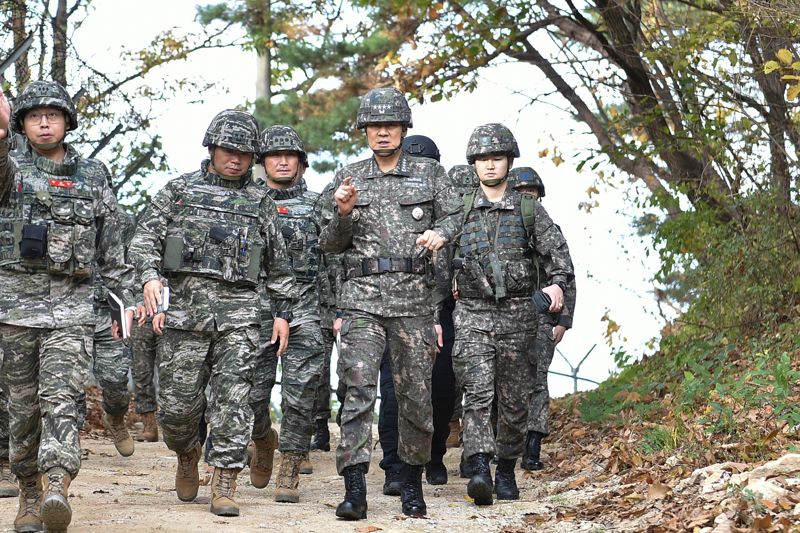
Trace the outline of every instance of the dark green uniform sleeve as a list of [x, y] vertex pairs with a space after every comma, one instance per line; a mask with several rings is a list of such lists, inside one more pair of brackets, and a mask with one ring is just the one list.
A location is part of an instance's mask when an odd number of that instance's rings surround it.
[[542, 265], [548, 276], [548, 285], [557, 284], [564, 288], [574, 277], [571, 258], [567, 244], [559, 228], [555, 225], [544, 207], [538, 202], [534, 202], [535, 232], [528, 238], [531, 246], [541, 258]]
[[149, 281], [162, 279], [161, 271], [163, 248], [170, 216], [171, 206], [175, 203], [176, 194], [183, 182], [180, 178], [169, 182], [162, 190], [157, 193], [148, 207], [139, 218], [136, 230], [129, 248], [129, 255], [136, 268], [142, 287]]
[[352, 242], [353, 221], [351, 215], [345, 216], [340, 216], [334, 197], [334, 194], [343, 181], [342, 171], [338, 171], [331, 186], [330, 191], [324, 191], [321, 196], [322, 200], [322, 231], [319, 238], [320, 247], [324, 252], [337, 254], [342, 252], [351, 246]]

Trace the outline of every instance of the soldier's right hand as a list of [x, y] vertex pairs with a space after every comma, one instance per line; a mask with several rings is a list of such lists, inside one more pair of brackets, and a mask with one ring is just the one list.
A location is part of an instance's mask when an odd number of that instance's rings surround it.
[[5, 96], [4, 92], [0, 88], [0, 139], [6, 138], [8, 136], [10, 119], [11, 113], [11, 108], [9, 103]]
[[155, 334], [156, 334], [162, 337], [166, 319], [166, 313], [162, 312], [157, 314], [153, 317], [152, 324], [153, 330]]
[[334, 198], [336, 202], [340, 216], [348, 216], [354, 208], [357, 198], [357, 192], [356, 188], [352, 183], [352, 177], [348, 176], [343, 181], [341, 185], [337, 189], [334, 194]]
[[156, 314], [158, 305], [161, 304], [161, 294], [163, 286], [160, 280], [155, 279], [149, 281], [144, 285], [143, 289], [144, 303], [147, 315], [148, 316], [153, 318]]

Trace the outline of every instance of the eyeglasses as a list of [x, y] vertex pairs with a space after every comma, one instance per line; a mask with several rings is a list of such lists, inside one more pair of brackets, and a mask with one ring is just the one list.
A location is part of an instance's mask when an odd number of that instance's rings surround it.
[[47, 123], [52, 123], [61, 121], [65, 118], [63, 112], [59, 111], [47, 111], [45, 112], [33, 111], [26, 114], [24, 120], [31, 124], [40, 124], [43, 117]]

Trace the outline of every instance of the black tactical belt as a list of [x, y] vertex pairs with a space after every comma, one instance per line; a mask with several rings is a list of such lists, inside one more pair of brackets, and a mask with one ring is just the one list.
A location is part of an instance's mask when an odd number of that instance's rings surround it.
[[424, 274], [426, 267], [426, 260], [419, 258], [392, 258], [380, 257], [378, 258], [364, 258], [359, 262], [347, 266], [345, 274], [346, 279], [360, 277], [389, 272], [403, 272], [419, 274]]

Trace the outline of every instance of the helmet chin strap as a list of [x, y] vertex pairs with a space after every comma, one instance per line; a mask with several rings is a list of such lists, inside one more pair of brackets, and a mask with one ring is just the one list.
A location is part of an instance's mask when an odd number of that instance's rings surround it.
[[502, 177], [504, 178], [497, 178], [489, 180], [481, 180], [481, 184], [485, 185], [489, 187], [496, 187], [503, 183], [505, 180], [506, 182], [507, 177]]

